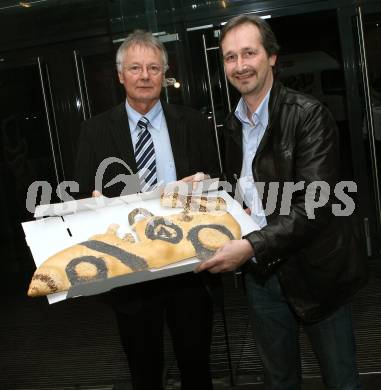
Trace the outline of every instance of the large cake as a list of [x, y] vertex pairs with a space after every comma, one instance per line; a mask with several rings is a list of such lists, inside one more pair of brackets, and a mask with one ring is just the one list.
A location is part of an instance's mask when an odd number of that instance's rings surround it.
[[92, 236], [88, 240], [61, 251], [50, 257], [37, 268], [31, 281], [28, 292], [28, 296], [39, 296], [62, 291], [67, 291], [70, 287], [80, 283], [108, 278], [137, 271], [160, 267], [195, 256], [202, 260], [209, 258], [219, 248], [224, 245], [228, 240], [240, 238], [241, 233], [239, 224], [235, 220], [227, 211], [186, 211], [168, 216], [155, 216], [145, 209], [135, 209], [128, 216], [130, 225], [135, 232], [138, 239], [136, 243], [132, 234], [126, 234], [122, 239], [117, 235], [118, 225], [111, 225], [105, 233]]

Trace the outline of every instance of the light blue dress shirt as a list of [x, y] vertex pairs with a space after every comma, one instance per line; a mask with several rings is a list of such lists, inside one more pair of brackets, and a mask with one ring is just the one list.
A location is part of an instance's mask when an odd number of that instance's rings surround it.
[[252, 170], [252, 162], [268, 125], [269, 115], [268, 106], [270, 93], [270, 89], [257, 109], [252, 115], [251, 120], [247, 116], [248, 110], [245, 101], [241, 98], [235, 110], [235, 114], [242, 124], [243, 144], [243, 163], [240, 177], [238, 182], [239, 188], [243, 196], [244, 202], [251, 210], [251, 216], [254, 221], [261, 228], [267, 225], [267, 223], [262, 204], [255, 185]]
[[[166, 184], [170, 182], [176, 181], [177, 178], [175, 165], [171, 145], [167, 126], [162, 106], [160, 101], [158, 101], [145, 116], [149, 121], [148, 129], [152, 137], [155, 150], [156, 165], [158, 184]], [[143, 115], [134, 110], [128, 103], [126, 99], [126, 107], [132, 142], [135, 150], [139, 130], [136, 125]]]

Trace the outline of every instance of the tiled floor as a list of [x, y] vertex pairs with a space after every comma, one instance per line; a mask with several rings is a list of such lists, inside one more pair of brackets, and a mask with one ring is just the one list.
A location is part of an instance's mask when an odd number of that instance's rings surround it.
[[[381, 389], [381, 344], [380, 340], [381, 318], [381, 258], [371, 262], [371, 277], [369, 283], [356, 297], [353, 303], [353, 317], [357, 346], [357, 363], [364, 390], [376, 390]], [[260, 389], [264, 386], [260, 384], [262, 377], [258, 382], [246, 378], [256, 372], [259, 377], [263, 376], [263, 368], [257, 352], [248, 317], [242, 289], [236, 289], [228, 280], [224, 287], [227, 294], [225, 301], [225, 309], [232, 362], [234, 373], [239, 378], [240, 390], [247, 383], [257, 383], [256, 385], [252, 384], [247, 388]], [[302, 369], [305, 379], [304, 389], [318, 390], [324, 388], [319, 378], [320, 372], [318, 364], [310, 346], [307, 338], [302, 331], [300, 340], [302, 355]], [[228, 378], [228, 367], [227, 362], [217, 358], [217, 356], [227, 355], [225, 341], [222, 336], [221, 313], [216, 312], [216, 324], [212, 347], [212, 367], [215, 378]], [[230, 389], [226, 381], [220, 384], [220, 389]], [[168, 390], [177, 390], [169, 384]], [[170, 370], [169, 374], [175, 374], [174, 370]]]
[[[265, 390], [265, 386], [262, 384], [255, 383], [250, 383], [250, 378], [246, 377], [239, 380], [247, 384], [242, 383], [232, 387], [230, 383], [229, 385], [229, 380], [218, 380], [214, 382], [214, 390]], [[361, 382], [364, 390], [377, 390], [381, 389], [381, 374], [372, 373], [374, 374], [365, 374], [360, 376]], [[320, 378], [305, 378], [302, 386], [302, 390], [326, 390]], [[130, 384], [125, 383], [113, 388], [113, 390], [133, 390]], [[179, 385], [175, 387], [171, 383], [171, 388], [175, 388], [180, 389]]]
[[[15, 279], [9, 279], [12, 290], [4, 291], [0, 296], [1, 319], [0, 324], [0, 389], [11, 390], [132, 390], [127, 383], [129, 376], [125, 357], [121, 347], [113, 313], [104, 305], [91, 298], [80, 298], [49, 306], [44, 299], [30, 299], [19, 293], [26, 288], [15, 287]], [[233, 369], [239, 385], [232, 387], [227, 379], [229, 374], [223, 324], [221, 312], [216, 311], [216, 320], [211, 360], [215, 382], [215, 390], [248, 390], [263, 389], [262, 378], [263, 369], [260, 362], [247, 318], [246, 308], [241, 287], [237, 289], [232, 282], [226, 300], [225, 309]], [[364, 390], [381, 390], [380, 374], [365, 374], [381, 372], [381, 259], [376, 266], [372, 267], [372, 277], [367, 287], [363, 289], [354, 302], [354, 321], [357, 339], [358, 363]], [[323, 390], [320, 380], [312, 378], [319, 375], [319, 370], [315, 359], [308, 345], [302, 336], [303, 364], [303, 374], [306, 378], [303, 390]], [[167, 383], [167, 390], [178, 390], [175, 359], [169, 352]], [[259, 379], [258, 383], [254, 384], [254, 372]], [[7, 283], [5, 278], [1, 288]]]

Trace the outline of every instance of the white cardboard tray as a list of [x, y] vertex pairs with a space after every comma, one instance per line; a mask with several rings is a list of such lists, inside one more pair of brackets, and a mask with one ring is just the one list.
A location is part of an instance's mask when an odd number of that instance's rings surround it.
[[[51, 205], [38, 206], [34, 215], [38, 220], [22, 223], [26, 239], [37, 267], [41, 265], [46, 259], [59, 251], [76, 244], [87, 240], [90, 236], [105, 232], [110, 224], [114, 223], [119, 224], [118, 235], [122, 236], [127, 232], [134, 234], [128, 223], [128, 215], [134, 208], [141, 207], [146, 209], [155, 215], [167, 215], [177, 213], [182, 209], [161, 208], [158, 193], [146, 193], [123, 196], [119, 198], [108, 199], [103, 197], [97, 198], [91, 198]], [[54, 303], [72, 297], [97, 294], [121, 286], [193, 271], [199, 261], [197, 258], [191, 258], [167, 266], [162, 268], [140, 271], [103, 280], [83, 283], [73, 287], [67, 292], [61, 292], [48, 295], [48, 303]], [[224, 191], [212, 191], [207, 194], [213, 196], [221, 196], [226, 200], [229, 211], [241, 226], [242, 236], [259, 228], [250, 216], [246, 214], [240, 205]]]

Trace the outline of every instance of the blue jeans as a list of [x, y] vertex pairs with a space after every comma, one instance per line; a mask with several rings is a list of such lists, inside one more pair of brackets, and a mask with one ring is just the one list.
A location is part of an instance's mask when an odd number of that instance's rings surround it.
[[[265, 370], [267, 388], [274, 390], [294, 390], [301, 389], [301, 365], [299, 345], [299, 327], [300, 323], [290, 307], [283, 293], [276, 275], [272, 276], [263, 287], [257, 284], [250, 273], [246, 273], [245, 277], [249, 307], [249, 313], [252, 321], [257, 348], [263, 362]], [[356, 364], [355, 344], [352, 326], [351, 311], [350, 305], [345, 305], [328, 318], [317, 323], [309, 325], [304, 325], [304, 329], [310, 341], [319, 363], [323, 379], [328, 390], [356, 390], [361, 389]]]

